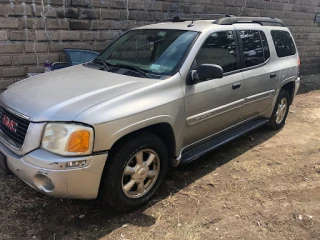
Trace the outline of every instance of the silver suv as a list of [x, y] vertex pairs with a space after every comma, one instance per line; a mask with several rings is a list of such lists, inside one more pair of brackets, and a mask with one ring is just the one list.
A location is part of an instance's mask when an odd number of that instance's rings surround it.
[[0, 164], [5, 171], [13, 173], [36, 190], [55, 197], [89, 199], [97, 198], [98, 194], [112, 206], [123, 211], [141, 206], [152, 197], [165, 177], [168, 167], [190, 162], [225, 143], [266, 124], [270, 129], [280, 129], [285, 123], [289, 107], [299, 87], [300, 80], [299, 75], [300, 59], [292, 36], [281, 20], [269, 18], [250, 18], [226, 16], [216, 20], [192, 20], [177, 18], [166, 20], [160, 23], [136, 28], [127, 32], [116, 40], [91, 62], [25, 79], [12, 85], [0, 95], [0, 153]]

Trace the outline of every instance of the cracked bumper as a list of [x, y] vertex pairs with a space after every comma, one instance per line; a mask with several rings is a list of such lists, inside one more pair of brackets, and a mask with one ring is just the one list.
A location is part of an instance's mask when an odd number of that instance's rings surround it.
[[[17, 155], [0, 143], [0, 150], [6, 157], [9, 170], [33, 188], [48, 195], [61, 198], [93, 199], [97, 197], [102, 173], [108, 154], [106, 153], [95, 155], [79, 157], [65, 157], [56, 155], [40, 149], [38, 149], [26, 155], [22, 156]], [[65, 167], [67, 162], [85, 160], [88, 162], [84, 168], [78, 168], [66, 169]]]

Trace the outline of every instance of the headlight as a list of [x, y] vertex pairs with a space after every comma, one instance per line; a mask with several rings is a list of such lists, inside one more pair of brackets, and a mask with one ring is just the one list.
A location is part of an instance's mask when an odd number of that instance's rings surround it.
[[61, 155], [86, 155], [92, 153], [93, 143], [93, 130], [92, 128], [77, 124], [57, 123], [50, 123], [46, 125], [42, 140], [41, 147], [46, 150]]

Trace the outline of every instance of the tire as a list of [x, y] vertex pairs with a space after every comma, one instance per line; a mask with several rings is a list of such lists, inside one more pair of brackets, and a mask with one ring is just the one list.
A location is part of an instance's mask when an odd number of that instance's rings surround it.
[[161, 183], [164, 179], [168, 168], [168, 155], [166, 147], [162, 140], [157, 136], [151, 133], [144, 132], [133, 136], [129, 139], [123, 141], [112, 149], [110, 154], [101, 180], [100, 195], [110, 206], [118, 210], [123, 211], [131, 210], [139, 207], [148, 202], [155, 193]]
[[[282, 128], [285, 124], [286, 119], [289, 111], [290, 103], [290, 96], [288, 92], [286, 90], [282, 89], [279, 94], [273, 111], [272, 115], [268, 124], [267, 125], [268, 128], [272, 130], [277, 130]], [[285, 104], [287, 106], [284, 108], [282, 108], [281, 105], [284, 106], [281, 104]]]

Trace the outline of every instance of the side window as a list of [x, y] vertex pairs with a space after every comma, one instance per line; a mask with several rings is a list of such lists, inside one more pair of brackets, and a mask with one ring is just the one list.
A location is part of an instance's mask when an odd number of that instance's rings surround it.
[[260, 31], [261, 38], [262, 42], [262, 44], [264, 55], [264, 59], [265, 61], [269, 59], [270, 57], [270, 52], [266, 36], [264, 32], [262, 31]]
[[260, 35], [260, 31], [252, 30], [241, 30], [240, 32], [239, 30], [241, 40], [242, 42], [245, 65], [245, 68], [255, 66], [261, 64], [265, 62], [263, 45], [261, 39]]
[[272, 30], [271, 33], [273, 39], [277, 54], [279, 58], [288, 56], [295, 55], [296, 53], [296, 49], [294, 45], [293, 41], [289, 33], [290, 32], [278, 30]]
[[233, 71], [238, 69], [237, 64], [237, 56], [235, 39], [232, 31], [227, 31], [223, 32], [217, 32], [210, 35], [206, 40], [199, 51], [196, 57], [196, 63], [198, 67], [202, 64], [215, 64], [220, 65], [223, 69], [225, 73]]

